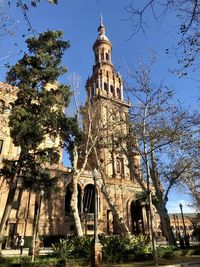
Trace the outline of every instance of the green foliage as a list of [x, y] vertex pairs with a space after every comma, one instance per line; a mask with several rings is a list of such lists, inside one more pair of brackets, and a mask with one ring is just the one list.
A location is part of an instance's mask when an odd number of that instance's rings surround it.
[[71, 239], [70, 241], [73, 247], [72, 255], [76, 258], [89, 258], [91, 255], [91, 248], [93, 241], [93, 237], [85, 236], [80, 237], [76, 236], [72, 238]]
[[74, 237], [69, 237], [65, 239], [60, 239], [60, 241], [58, 243], [52, 244], [53, 252], [53, 256], [57, 257], [61, 259], [70, 258], [76, 258], [74, 259], [81, 258], [89, 258], [91, 255], [91, 248], [93, 240], [93, 238], [91, 237], [84, 236], [80, 237], [76, 236], [72, 236]]
[[103, 252], [104, 256], [121, 256], [130, 254], [134, 255], [143, 254], [150, 254], [151, 252], [151, 248], [150, 244], [149, 239], [145, 237], [142, 235], [137, 235], [139, 236], [134, 236], [130, 239], [125, 237], [117, 236], [101, 237], [101, 242], [103, 246]]
[[60, 239], [60, 241], [58, 243], [54, 244], [52, 244], [53, 254], [53, 256], [58, 257], [56, 258], [64, 259], [70, 256], [73, 249], [73, 245], [69, 242], [69, 240], [64, 239]]
[[161, 258], [171, 259], [176, 258], [176, 254], [175, 252], [177, 251], [177, 247], [173, 246], [160, 246], [157, 248], [158, 256]]
[[67, 118], [64, 110], [69, 104], [71, 93], [69, 87], [57, 81], [59, 77], [64, 74], [67, 70], [62, 64], [62, 57], [66, 49], [69, 48], [69, 42], [63, 40], [63, 33], [60, 31], [48, 31], [41, 34], [37, 37], [31, 37], [26, 41], [29, 53], [25, 53], [21, 60], [11, 67], [7, 74], [7, 82], [14, 86], [17, 86], [17, 98], [14, 103], [9, 120], [10, 132], [14, 145], [21, 147], [19, 159], [15, 161], [11, 160], [4, 160], [4, 165], [0, 175], [3, 175], [9, 184], [12, 184], [13, 177], [17, 175], [20, 182], [24, 189], [29, 189], [36, 191], [43, 189], [50, 188], [56, 183], [58, 177], [50, 178], [50, 173], [44, 169], [44, 164], [47, 163], [53, 164], [58, 162], [60, 153], [59, 148], [54, 146], [46, 148], [41, 147], [42, 142], [48, 137], [54, 143], [56, 138], [60, 138], [60, 142], [59, 146], [64, 146], [69, 150], [75, 140], [80, 138], [80, 135], [76, 118]]
[[101, 242], [103, 246], [103, 255], [106, 256], [115, 256], [122, 255], [126, 252], [130, 242], [128, 238], [119, 236], [110, 236], [108, 237], [104, 237], [100, 239]]
[[130, 246], [129, 244], [130, 250], [132, 249], [137, 254], [148, 254], [152, 252], [151, 246], [149, 238], [145, 237], [144, 235], [140, 234], [140, 235], [133, 237], [130, 241]]

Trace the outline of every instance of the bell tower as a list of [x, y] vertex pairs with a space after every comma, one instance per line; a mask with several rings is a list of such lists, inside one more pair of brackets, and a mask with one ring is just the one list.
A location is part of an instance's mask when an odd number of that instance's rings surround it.
[[[112, 62], [112, 45], [106, 34], [105, 26], [103, 22], [103, 18], [101, 17], [98, 29], [98, 36], [93, 45], [94, 57], [94, 62], [92, 74], [88, 79], [86, 83], [87, 99], [87, 103], [91, 103], [93, 112], [95, 112], [95, 122], [92, 126], [94, 132], [100, 129], [100, 135], [98, 149], [99, 158], [103, 166], [105, 171], [109, 177], [113, 177], [126, 178], [130, 177], [129, 172], [128, 165], [126, 157], [122, 153], [120, 148], [115, 144], [117, 139], [127, 132], [128, 111], [130, 106], [124, 99], [123, 92], [123, 81], [120, 73], [116, 71]], [[94, 165], [91, 163], [92, 158], [89, 164]], [[87, 123], [87, 118], [84, 123]]]
[[103, 22], [103, 18], [101, 16], [100, 23], [98, 30], [99, 35], [93, 45], [94, 57], [95, 58], [93, 68], [93, 73], [91, 77], [87, 81], [86, 85], [87, 95], [89, 99], [91, 99], [98, 95], [105, 97], [114, 99], [117, 101], [123, 101], [123, 82], [120, 74], [115, 71], [112, 61], [112, 45], [105, 33], [105, 26]]

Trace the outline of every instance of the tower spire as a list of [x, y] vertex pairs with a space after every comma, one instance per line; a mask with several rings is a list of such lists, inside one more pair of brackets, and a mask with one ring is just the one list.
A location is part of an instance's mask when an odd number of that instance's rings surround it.
[[101, 12], [100, 17], [100, 26], [104, 26], [103, 21], [103, 17]]

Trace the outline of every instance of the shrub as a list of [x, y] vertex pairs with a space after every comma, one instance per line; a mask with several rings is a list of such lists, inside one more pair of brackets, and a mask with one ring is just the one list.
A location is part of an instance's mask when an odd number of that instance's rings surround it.
[[52, 255], [61, 259], [64, 259], [68, 257], [73, 249], [71, 244], [68, 240], [64, 239], [60, 239], [59, 243], [53, 244], [52, 245], [53, 253]]
[[168, 246], [162, 247], [164, 246], [159, 246], [157, 249], [158, 256], [161, 258], [169, 259], [173, 259], [177, 257], [178, 257], [178, 253], [174, 253], [178, 250], [177, 249], [175, 246]]
[[75, 236], [73, 237], [69, 237], [65, 239], [59, 239], [61, 240], [57, 243], [52, 245], [53, 251], [53, 256], [54, 256], [61, 259], [70, 258], [89, 258], [91, 255], [91, 247], [93, 240], [93, 238], [89, 237], [84, 237], [86, 236], [80, 237]]
[[108, 256], [118, 256], [124, 254], [129, 243], [129, 239], [124, 237], [118, 236], [113, 236], [115, 235], [107, 237], [103, 238], [100, 239], [100, 240], [103, 246], [103, 254], [105, 257]]
[[93, 243], [94, 238], [93, 237], [85, 236], [79, 237], [75, 236], [75, 237], [69, 239], [71, 244], [73, 248], [72, 252], [71, 250], [71, 255], [75, 258], [89, 258], [91, 255], [91, 247]]
[[137, 255], [150, 254], [152, 252], [151, 245], [149, 238], [144, 236], [145, 235], [140, 234], [140, 235], [132, 237], [130, 241], [129, 248], [129, 250], [134, 251], [135, 254]]
[[149, 239], [143, 236], [144, 235], [140, 235], [138, 236], [134, 236], [130, 239], [125, 237], [117, 236], [101, 237], [101, 242], [103, 246], [103, 256], [105, 257], [110, 256], [114, 256], [123, 257], [123, 255], [132, 255], [150, 254], [151, 252], [151, 248], [150, 244]]

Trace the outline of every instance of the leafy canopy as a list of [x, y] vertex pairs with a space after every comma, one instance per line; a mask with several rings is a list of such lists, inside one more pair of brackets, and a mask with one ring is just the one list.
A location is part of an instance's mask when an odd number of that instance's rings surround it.
[[[31, 189], [38, 184], [44, 185], [43, 180], [49, 186], [48, 176], [50, 177], [43, 167], [46, 162], [55, 163], [59, 160], [59, 149], [58, 145], [69, 144], [74, 137], [77, 128], [76, 119], [66, 117], [64, 109], [69, 104], [71, 92], [68, 86], [58, 83], [59, 76], [63, 75], [68, 70], [62, 64], [62, 57], [66, 49], [69, 48], [69, 42], [62, 40], [63, 34], [61, 31], [48, 31], [41, 34], [37, 37], [28, 38], [26, 42], [29, 52], [24, 54], [24, 56], [8, 71], [6, 81], [12, 85], [17, 87], [17, 98], [14, 104], [9, 118], [10, 134], [13, 140], [14, 145], [21, 148], [19, 159], [14, 161], [5, 160], [2, 172], [9, 182], [10, 177], [14, 174], [16, 165], [20, 163], [20, 181], [26, 188], [30, 187]], [[51, 140], [52, 146], [43, 148], [42, 144], [47, 138]], [[61, 140], [62, 136], [65, 140]]]

